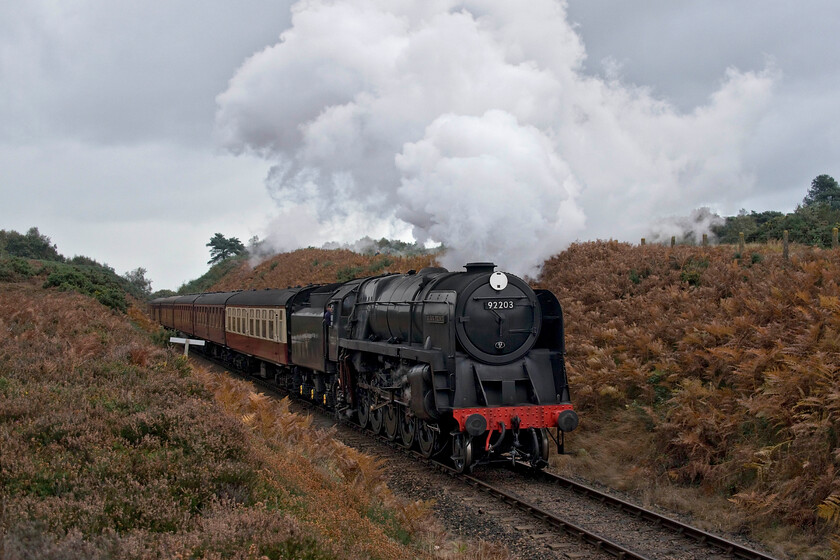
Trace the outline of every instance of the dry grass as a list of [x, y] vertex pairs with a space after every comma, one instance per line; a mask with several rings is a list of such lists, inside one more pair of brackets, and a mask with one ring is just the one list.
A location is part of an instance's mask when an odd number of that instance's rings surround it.
[[[787, 262], [774, 247], [749, 246], [740, 260], [732, 247], [636, 247], [616, 242], [580, 243], [547, 262], [539, 283], [555, 292], [565, 307], [570, 375], [574, 398], [583, 418], [581, 433], [573, 437], [579, 455], [563, 461], [563, 469], [597, 473], [601, 480], [675, 505], [690, 504], [697, 495], [709, 497], [700, 503], [713, 509], [708, 518], [732, 530], [751, 528], [756, 535], [804, 533], [814, 544], [807, 554], [801, 542], [788, 549], [803, 558], [822, 557], [828, 550], [817, 544], [828, 528], [817, 516], [818, 507], [840, 491], [838, 440], [840, 423], [840, 253], [796, 246]], [[672, 498], [675, 484], [690, 489], [691, 501]], [[795, 527], [796, 531], [779, 531], [778, 527]]]
[[[246, 384], [200, 372], [194, 376], [187, 361], [151, 344], [143, 331], [88, 297], [72, 293], [45, 291], [33, 285], [1, 284], [0, 295], [0, 558], [28, 558], [381, 558], [428, 557], [467, 558], [486, 545], [479, 543], [460, 548], [429, 520], [426, 504], [401, 502], [389, 492], [376, 461], [336, 443], [328, 433], [310, 430], [308, 419], [291, 414], [284, 405], [255, 394]], [[434, 548], [429, 542], [440, 542], [437, 554], [423, 552]]]
[[377, 275], [386, 272], [405, 272], [434, 265], [434, 256], [401, 257], [385, 255], [369, 256], [346, 250], [330, 250], [310, 248], [274, 256], [252, 268], [247, 261], [243, 261], [239, 268], [226, 276], [212, 289], [221, 291], [245, 289], [283, 288], [291, 286], [344, 281], [357, 277]]

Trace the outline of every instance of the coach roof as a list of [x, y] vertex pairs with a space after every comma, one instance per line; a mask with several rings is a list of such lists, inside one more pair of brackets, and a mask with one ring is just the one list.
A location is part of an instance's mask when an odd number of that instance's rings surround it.
[[303, 288], [293, 288], [289, 289], [270, 289], [242, 291], [231, 296], [227, 301], [227, 306], [285, 306], [288, 301], [299, 292]]
[[202, 294], [194, 301], [195, 305], [224, 305], [230, 297], [240, 292], [214, 292]]

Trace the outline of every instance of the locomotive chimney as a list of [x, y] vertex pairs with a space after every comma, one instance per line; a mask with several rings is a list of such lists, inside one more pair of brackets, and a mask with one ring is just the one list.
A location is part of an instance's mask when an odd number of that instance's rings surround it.
[[492, 273], [496, 267], [495, 263], [489, 262], [472, 262], [465, 265], [466, 271], [469, 273], [479, 273], [483, 272]]

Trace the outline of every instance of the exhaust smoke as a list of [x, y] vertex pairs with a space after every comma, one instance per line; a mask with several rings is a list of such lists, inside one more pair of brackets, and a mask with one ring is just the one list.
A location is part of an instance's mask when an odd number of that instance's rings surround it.
[[442, 265], [455, 270], [470, 260], [495, 261], [502, 270], [534, 276], [543, 261], [577, 239], [612, 238], [639, 240], [659, 216], [684, 215], [698, 206], [736, 200], [753, 189], [754, 177], [742, 164], [747, 141], [763, 115], [777, 77], [771, 68], [756, 73], [729, 69], [718, 89], [704, 105], [685, 113], [640, 87], [622, 83], [614, 71], [605, 79], [584, 73], [585, 47], [568, 18], [564, 1], [537, 0], [521, 5], [501, 0], [472, 1], [416, 0], [305, 0], [293, 5], [292, 27], [281, 34], [279, 42], [247, 58], [217, 99], [216, 131], [222, 144], [233, 152], [255, 152], [274, 163], [265, 184], [278, 204], [278, 216], [265, 239], [286, 251], [290, 242], [309, 244], [411, 233], [418, 242], [443, 243], [448, 249]]

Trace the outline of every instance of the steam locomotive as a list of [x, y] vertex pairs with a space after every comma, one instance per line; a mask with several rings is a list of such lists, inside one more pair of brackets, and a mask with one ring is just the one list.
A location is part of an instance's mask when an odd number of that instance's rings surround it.
[[290, 288], [200, 294], [156, 299], [149, 303], [151, 317], [164, 326], [207, 341], [204, 351], [236, 368], [274, 381], [297, 394], [357, 420], [360, 425], [409, 447], [416, 446], [423, 456], [445, 458], [461, 473], [477, 465], [502, 461], [525, 461], [538, 468], [546, 466], [552, 439], [562, 454], [565, 433], [575, 429], [579, 421], [571, 403], [564, 358], [564, 333], [562, 309], [556, 297], [547, 290], [533, 290], [517, 276], [495, 271], [493, 263], [469, 263], [461, 273], [435, 268], [357, 279], [343, 283]]

